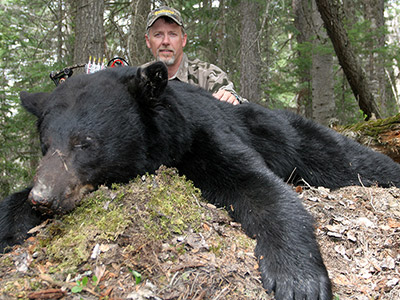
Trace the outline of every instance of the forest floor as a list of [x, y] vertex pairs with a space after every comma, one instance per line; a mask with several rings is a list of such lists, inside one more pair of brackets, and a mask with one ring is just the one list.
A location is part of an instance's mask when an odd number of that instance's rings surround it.
[[[239, 224], [232, 221], [224, 210], [216, 208], [202, 200], [197, 189], [170, 169], [163, 170], [155, 176], [144, 176], [127, 185], [102, 188], [85, 199], [84, 204], [68, 215], [45, 223], [33, 230], [33, 235], [24, 245], [14, 247], [11, 252], [0, 256], [0, 299], [164, 299], [213, 299], [274, 299], [263, 291], [257, 263], [253, 253], [255, 241], [245, 236]], [[400, 188], [348, 187], [333, 191], [323, 188], [295, 187], [296, 191], [306, 207], [315, 218], [316, 234], [332, 282], [335, 299], [400, 299]]]

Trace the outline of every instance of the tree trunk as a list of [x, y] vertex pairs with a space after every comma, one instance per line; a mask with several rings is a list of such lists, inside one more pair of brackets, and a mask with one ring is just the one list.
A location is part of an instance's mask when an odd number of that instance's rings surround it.
[[57, 21], [58, 19], [57, 26], [57, 60], [58, 62], [62, 61], [63, 55], [62, 48], [63, 50], [63, 32], [62, 34], [63, 26], [63, 22], [60, 20], [63, 20], [65, 15], [64, 12], [63, 8], [64, 6], [62, 0], [58, 0], [57, 3]]
[[341, 17], [339, 13], [340, 3], [336, 0], [316, 0], [317, 5], [325, 26], [334, 48], [340, 64], [342, 66], [343, 70], [362, 111], [365, 113], [368, 119], [373, 115], [380, 119], [381, 115], [372, 93], [369, 87], [369, 83], [365, 73], [360, 64], [351, 45], [346, 31], [343, 25]]
[[220, 0], [219, 3], [219, 8], [220, 14], [219, 12], [220, 17], [218, 23], [219, 25], [217, 30], [217, 34], [216, 38], [219, 42], [217, 62], [218, 66], [224, 70], [226, 70], [226, 53], [227, 53], [226, 49], [227, 45], [226, 40], [226, 9], [225, 2], [224, 0]]
[[150, 11], [151, 7], [151, 1], [145, 0], [134, 0], [131, 4], [132, 14], [129, 39], [128, 43], [129, 51], [129, 61], [131, 65], [137, 66], [145, 63], [153, 59], [151, 53], [147, 47], [145, 41], [145, 36], [146, 25], [147, 16]]
[[328, 126], [335, 114], [334, 82], [333, 73], [333, 58], [331, 53], [327, 53], [324, 50], [325, 45], [329, 42], [328, 36], [323, 28], [323, 22], [317, 8], [314, 0], [312, 2], [312, 21], [314, 32], [318, 35], [313, 40], [312, 66], [311, 70], [312, 90], [312, 118], [319, 123]]
[[384, 0], [370, 0], [365, 3], [364, 8], [365, 19], [371, 21], [371, 26], [369, 30], [372, 38], [367, 41], [366, 48], [370, 50], [367, 58], [366, 67], [369, 80], [371, 83], [371, 90], [380, 108], [382, 115], [387, 115], [387, 108], [385, 78], [384, 61], [381, 54], [377, 49], [385, 47], [385, 37], [384, 28], [385, 24], [384, 15]]
[[[311, 23], [311, 10], [309, 4], [309, 0], [293, 0], [292, 5], [295, 17], [294, 20], [294, 25], [298, 32], [296, 36], [297, 42], [300, 47], [298, 47], [298, 55], [301, 61], [306, 62], [309, 60], [309, 51], [303, 49], [302, 45], [311, 42], [312, 30]], [[300, 88], [296, 96], [297, 113], [311, 119], [312, 117], [312, 108], [311, 85], [311, 70], [308, 63], [303, 63], [301, 67], [299, 66], [300, 83], [299, 84]]]
[[240, 53], [241, 65], [240, 72], [241, 96], [249, 100], [257, 102], [261, 100], [260, 85], [260, 76], [261, 60], [258, 48], [258, 38], [257, 23], [259, 12], [259, 4], [255, 1], [241, 0], [240, 6], [241, 16], [241, 30]]
[[75, 5], [76, 16], [75, 19], [75, 36], [74, 59], [74, 64], [82, 64], [87, 62], [90, 56], [95, 57], [98, 59], [102, 59], [104, 55], [105, 42], [103, 25], [104, 1], [76, 0]]

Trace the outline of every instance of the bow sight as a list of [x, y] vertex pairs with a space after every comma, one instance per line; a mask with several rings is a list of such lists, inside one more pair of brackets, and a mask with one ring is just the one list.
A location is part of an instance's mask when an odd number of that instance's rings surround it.
[[50, 77], [55, 84], [57, 86], [73, 75], [73, 69], [80, 68], [85, 68], [85, 73], [88, 74], [94, 73], [98, 71], [102, 70], [106, 68], [111, 68], [123, 66], [129, 66], [126, 60], [120, 57], [116, 57], [112, 59], [105, 66], [104, 59], [102, 64], [99, 59], [97, 64], [95, 57], [92, 62], [91, 56], [87, 64], [76, 65], [64, 68], [63, 70], [57, 72], [53, 71], [50, 73]]

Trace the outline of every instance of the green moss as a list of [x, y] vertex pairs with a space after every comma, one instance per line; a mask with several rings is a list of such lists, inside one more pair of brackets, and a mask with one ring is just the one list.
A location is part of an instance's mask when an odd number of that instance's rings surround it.
[[13, 266], [13, 262], [12, 259], [8, 256], [3, 256], [5, 257], [1, 257], [0, 262], [0, 267], [1, 269], [11, 267]]
[[399, 127], [400, 125], [400, 114], [395, 115], [395, 116], [384, 119], [371, 120], [366, 122], [362, 122], [355, 124], [342, 127], [344, 128], [339, 128], [339, 132], [344, 132], [349, 131], [362, 133], [362, 135], [371, 137], [377, 139], [381, 133], [389, 131]]
[[175, 248], [178, 254], [180, 255], [184, 255], [186, 252], [185, 246], [186, 245], [182, 244], [175, 247]]
[[194, 187], [192, 182], [186, 180], [185, 176], [179, 176], [175, 169], [163, 169], [156, 178], [152, 175], [153, 183], [155, 179], [155, 185], [148, 186], [148, 193], [149, 200], [147, 205], [148, 215], [144, 222], [144, 226], [152, 238], [159, 239], [165, 239], [170, 237], [172, 233], [180, 234], [190, 226], [196, 231], [201, 224], [203, 210], [198, 206], [197, 199], [201, 198], [200, 190]]
[[122, 197], [118, 196], [111, 200], [104, 190], [100, 189], [84, 199], [83, 203], [71, 213], [65, 216], [58, 222], [54, 222], [48, 226], [46, 235], [41, 240], [41, 245], [45, 247], [48, 255], [54, 260], [61, 262], [60, 268], [67, 267], [72, 268], [87, 260], [91, 254], [92, 249], [88, 248], [94, 241], [109, 240], [114, 241], [130, 223], [128, 218], [124, 215], [124, 208], [118, 204]]
[[[174, 233], [180, 234], [190, 226], [195, 232], [200, 226], [204, 209], [197, 204], [201, 196], [199, 190], [183, 176], [179, 176], [176, 170], [163, 168], [155, 175], [146, 175], [138, 178], [132, 183], [128, 185], [113, 185], [112, 189], [102, 188], [83, 199], [82, 204], [69, 214], [48, 225], [44, 233], [39, 236], [40, 246], [46, 248], [46, 252], [50, 259], [58, 263], [57, 269], [72, 272], [89, 258], [95, 243], [118, 243], [118, 238], [122, 234], [133, 236], [143, 231], [146, 239], [155, 241], [169, 238]], [[129, 232], [128, 227], [132, 227]]]
[[219, 244], [210, 246], [210, 252], [211, 252], [218, 256], [221, 252], [222, 246], [222, 244], [218, 243]]

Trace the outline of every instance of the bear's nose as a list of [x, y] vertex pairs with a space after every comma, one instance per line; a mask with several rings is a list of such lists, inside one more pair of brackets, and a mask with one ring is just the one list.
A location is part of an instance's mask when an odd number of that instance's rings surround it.
[[49, 192], [49, 188], [45, 185], [41, 183], [37, 183], [32, 189], [28, 197], [28, 199], [33, 205], [41, 207], [46, 207], [50, 206], [51, 202], [48, 200], [50, 199]]

